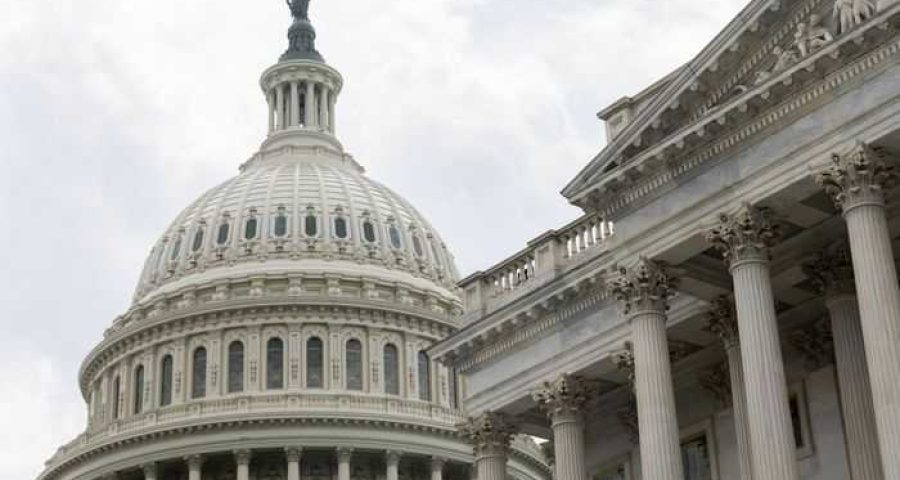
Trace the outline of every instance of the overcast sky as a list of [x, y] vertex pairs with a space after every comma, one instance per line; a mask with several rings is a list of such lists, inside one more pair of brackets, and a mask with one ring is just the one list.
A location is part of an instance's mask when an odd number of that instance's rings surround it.
[[[79, 363], [113, 319], [127, 308], [138, 273], [151, 244], [181, 209], [207, 189], [232, 176], [261, 142], [267, 125], [258, 76], [286, 47], [287, 10], [281, 0], [3, 0], [0, 32], [0, 340], [0, 480], [32, 479], [55, 449], [84, 429], [85, 409], [75, 381]], [[343, 143], [372, 176], [412, 201], [442, 234], [464, 275], [492, 264], [524, 246], [526, 240], [579, 216], [557, 192], [603, 145], [604, 132], [595, 112], [624, 95], [633, 94], [688, 60], [738, 12], [746, 0], [312, 0], [311, 15], [318, 32], [318, 49], [346, 80], [337, 108], [337, 132]]]

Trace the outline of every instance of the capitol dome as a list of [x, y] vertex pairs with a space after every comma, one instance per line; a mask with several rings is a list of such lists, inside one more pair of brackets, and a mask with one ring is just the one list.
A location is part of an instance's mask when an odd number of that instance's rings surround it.
[[[425, 480], [469, 480], [474, 459], [471, 441], [459, 427], [466, 419], [459, 400], [464, 383], [454, 370], [430, 358], [428, 347], [458, 330], [461, 306], [453, 257], [426, 218], [395, 192], [368, 177], [335, 136], [335, 105], [344, 81], [315, 48], [315, 33], [306, 14], [307, 1], [289, 2], [294, 17], [287, 50], [259, 81], [268, 105], [268, 134], [257, 152], [240, 166], [239, 175], [207, 191], [182, 211], [150, 249], [129, 309], [116, 319], [80, 366], [79, 383], [87, 408], [87, 429], [48, 460], [38, 480]], [[509, 472], [515, 480], [546, 480], [550, 474], [543, 453], [528, 436], [508, 438]]]

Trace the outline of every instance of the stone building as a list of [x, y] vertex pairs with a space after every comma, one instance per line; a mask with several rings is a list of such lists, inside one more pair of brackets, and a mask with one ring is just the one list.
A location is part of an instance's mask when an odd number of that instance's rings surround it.
[[[527, 242], [520, 252], [461, 281], [465, 327], [429, 349], [431, 356], [460, 374], [463, 409], [477, 421], [548, 439], [557, 480], [844, 480], [900, 480], [900, 298], [894, 253], [900, 228], [900, 211], [892, 199], [900, 156], [900, 2], [857, 0], [754, 0], [692, 60], [636, 96], [623, 98], [597, 115], [607, 123], [608, 143], [561, 192], [567, 201], [583, 209], [584, 216]], [[479, 459], [481, 480], [504, 478], [505, 457]]]
[[[40, 480], [365, 480], [468, 480], [473, 462], [472, 446], [456, 426], [463, 422], [456, 372], [434, 361], [426, 348], [458, 329], [461, 310], [454, 259], [428, 221], [396, 193], [364, 175], [363, 169], [343, 148], [336, 135], [335, 103], [344, 80], [315, 49], [315, 32], [306, 15], [306, 0], [291, 4], [294, 21], [289, 30], [289, 47], [277, 63], [263, 73], [260, 84], [268, 104], [268, 135], [257, 153], [241, 165], [239, 175], [208, 191], [181, 212], [156, 243], [146, 261], [130, 308], [116, 320], [81, 365], [79, 382], [88, 410], [88, 428], [49, 459]], [[510, 437], [511, 476], [520, 480], [544, 480], [550, 474], [542, 452], [529, 436]]]

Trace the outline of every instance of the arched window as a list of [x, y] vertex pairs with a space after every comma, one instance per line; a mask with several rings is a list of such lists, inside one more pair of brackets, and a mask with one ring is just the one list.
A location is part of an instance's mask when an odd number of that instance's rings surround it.
[[206, 349], [203, 347], [198, 347], [193, 351], [192, 374], [192, 390], [191, 394], [192, 398], [201, 398], [205, 397], [206, 389], [206, 375], [207, 353]]
[[399, 353], [397, 347], [393, 344], [385, 344], [383, 354], [384, 378], [385, 393], [396, 395], [400, 394], [399, 381]]
[[256, 217], [251, 217], [246, 220], [245, 227], [244, 236], [245, 240], [250, 240], [256, 238], [257, 234], [258, 221]]
[[181, 245], [182, 239], [180, 235], [176, 238], [173, 247], [170, 253], [170, 260], [175, 260], [177, 259], [180, 252]]
[[304, 231], [307, 237], [313, 237], [317, 236], [318, 230], [318, 223], [316, 215], [306, 215], [304, 222]]
[[307, 376], [306, 383], [308, 388], [322, 388], [324, 383], [324, 367], [323, 363], [324, 358], [323, 343], [321, 339], [317, 337], [312, 337], [307, 342]]
[[244, 373], [244, 346], [242, 342], [238, 341], [234, 341], [229, 344], [228, 351], [228, 392], [231, 393], [243, 391]]
[[284, 343], [280, 338], [275, 337], [268, 339], [266, 353], [266, 389], [279, 389], [283, 388], [283, 376], [284, 370], [283, 366], [284, 352]]
[[113, 419], [118, 419], [120, 413], [119, 408], [120, 386], [120, 377], [116, 376], [113, 381], [112, 404], [112, 415]]
[[165, 355], [161, 361], [160, 372], [160, 398], [159, 402], [160, 406], [166, 406], [172, 403], [173, 367], [173, 359], [171, 355]]
[[143, 365], [139, 365], [135, 370], [134, 375], [134, 394], [133, 413], [137, 414], [142, 412], [143, 408], [144, 378], [144, 369]]
[[230, 227], [228, 222], [224, 222], [219, 225], [218, 229], [216, 241], [219, 246], [222, 246], [226, 244], [228, 240]]
[[346, 372], [346, 388], [349, 390], [363, 390], [362, 355], [362, 345], [360, 341], [356, 339], [349, 339], [346, 344], [345, 360]]
[[376, 235], [374, 226], [372, 222], [367, 220], [362, 223], [363, 231], [363, 237], [365, 241], [371, 243], [376, 241]]
[[389, 227], [389, 234], [391, 246], [396, 249], [400, 249], [402, 247], [401, 236], [399, 230], [393, 225]]
[[413, 244], [414, 250], [416, 255], [420, 257], [423, 256], [424, 252], [422, 246], [421, 241], [419, 238], [419, 236], [414, 234], [412, 237]]
[[419, 351], [418, 356], [418, 378], [419, 398], [422, 400], [431, 401], [430, 364], [430, 359], [426, 352], [422, 351]]
[[344, 239], [348, 238], [349, 233], [347, 227], [347, 221], [342, 217], [338, 217], [334, 219], [334, 233], [336, 237], [340, 239]]
[[192, 251], [195, 252], [199, 251], [202, 247], [204, 235], [204, 229], [201, 227], [195, 231], [192, 247]]
[[273, 228], [273, 234], [277, 237], [282, 237], [286, 235], [287, 231], [287, 227], [288, 219], [284, 212], [284, 208], [279, 208], [279, 212], [275, 216]]

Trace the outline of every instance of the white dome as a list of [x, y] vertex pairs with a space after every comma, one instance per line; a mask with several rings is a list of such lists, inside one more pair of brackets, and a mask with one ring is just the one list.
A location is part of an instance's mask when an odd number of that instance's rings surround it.
[[151, 250], [136, 290], [134, 303], [144, 303], [159, 294], [218, 279], [236, 276], [249, 277], [262, 274], [331, 273], [372, 277], [392, 283], [403, 283], [450, 297], [458, 276], [452, 257], [442, 240], [426, 220], [404, 199], [383, 185], [368, 178], [350, 156], [320, 147], [285, 146], [259, 153], [242, 167], [239, 175], [208, 191], [181, 212]]

